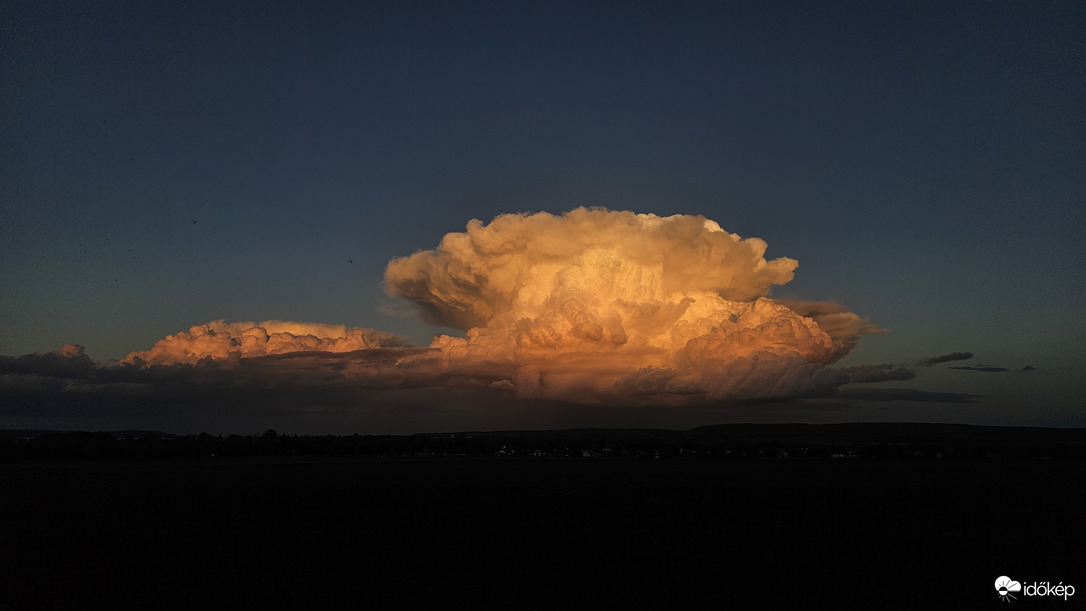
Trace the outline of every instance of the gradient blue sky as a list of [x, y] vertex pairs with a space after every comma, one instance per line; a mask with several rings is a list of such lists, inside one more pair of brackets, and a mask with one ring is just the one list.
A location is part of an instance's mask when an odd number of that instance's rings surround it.
[[[843, 364], [905, 362], [963, 349], [976, 353], [975, 365], [1038, 368], [1030, 376], [941, 369], [899, 386], [975, 393], [1004, 404], [1002, 410], [955, 419], [989, 423], [1085, 425], [1083, 302], [1086, 295], [1086, 5], [1081, 2], [365, 2], [4, 2], [0, 3], [0, 319], [0, 355], [19, 355], [79, 343], [96, 359], [115, 359], [192, 325], [214, 320], [298, 320], [375, 328], [407, 335], [418, 346], [444, 330], [383, 313], [382, 273], [389, 259], [436, 246], [442, 235], [507, 211], [563, 211], [583, 205], [659, 214], [703, 214], [731, 232], [768, 241], [768, 256], [798, 259], [796, 278], [773, 296], [838, 301], [889, 331], [865, 338]], [[902, 419], [955, 420], [895, 412]]]

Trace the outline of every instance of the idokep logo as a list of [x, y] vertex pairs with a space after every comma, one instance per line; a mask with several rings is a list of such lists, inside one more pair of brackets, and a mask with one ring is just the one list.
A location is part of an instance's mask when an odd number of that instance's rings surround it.
[[1006, 576], [1001, 576], [995, 580], [995, 585], [999, 598], [1007, 602], [1017, 598], [1013, 593], [1020, 593], [1026, 597], [1045, 596], [1054, 596], [1061, 597], [1066, 601], [1069, 597], [1074, 595], [1075, 589], [1072, 585], [1065, 585], [1061, 582], [1053, 586], [1048, 582], [1034, 582], [1023, 587], [1021, 583], [1013, 580]]
[[1001, 576], [995, 580], [995, 587], [1001, 599], [1008, 602], [1012, 599], [1016, 598], [1012, 593], [1021, 591], [1021, 585], [1019, 582], [1011, 580], [1008, 576]]

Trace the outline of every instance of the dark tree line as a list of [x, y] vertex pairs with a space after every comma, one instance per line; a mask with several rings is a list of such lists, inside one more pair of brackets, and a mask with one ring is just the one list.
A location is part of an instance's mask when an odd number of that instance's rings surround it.
[[866, 440], [789, 437], [783, 438], [697, 434], [689, 431], [610, 431], [602, 430], [412, 435], [285, 435], [269, 429], [260, 435], [213, 435], [206, 433], [182, 436], [145, 432], [112, 433], [100, 432], [26, 433], [11, 431], [0, 434], [0, 461], [115, 459], [128, 460], [255, 458], [260, 457], [394, 458], [493, 457], [508, 459], [604, 459], [612, 458], [754, 460], [917, 459], [1086, 458], [1086, 445], [1080, 431], [1054, 432], [1049, 439], [1031, 435], [927, 437]]

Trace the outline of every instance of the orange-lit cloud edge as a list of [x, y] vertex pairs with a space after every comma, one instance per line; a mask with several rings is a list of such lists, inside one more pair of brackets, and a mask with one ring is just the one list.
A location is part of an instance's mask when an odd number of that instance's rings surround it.
[[399, 336], [369, 329], [283, 321], [243, 322], [213, 321], [164, 338], [149, 349], [128, 354], [118, 369], [145, 383], [161, 372], [189, 368], [205, 381], [210, 370], [233, 388], [289, 385], [375, 389], [416, 388], [482, 388], [520, 399], [552, 399], [583, 404], [630, 405], [684, 405], [821, 396], [848, 382], [906, 378], [909, 373], [885, 368], [836, 369], [830, 365], [848, 353], [862, 336], [883, 331], [836, 303], [775, 300], [769, 296], [772, 287], [790, 282], [798, 263], [790, 258], [765, 259], [766, 243], [758, 238], [741, 238], [701, 215], [661, 216], [583, 207], [558, 215], [543, 213], [502, 214], [486, 224], [472, 219], [465, 231], [447, 234], [436, 248], [390, 261], [385, 272], [385, 293], [411, 302], [425, 321], [464, 331], [464, 336], [438, 335], [427, 348], [412, 348]]

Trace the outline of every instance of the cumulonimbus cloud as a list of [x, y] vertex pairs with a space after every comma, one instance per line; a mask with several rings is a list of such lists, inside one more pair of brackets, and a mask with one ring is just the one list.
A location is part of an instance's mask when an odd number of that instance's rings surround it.
[[560, 216], [546, 213], [501, 215], [488, 224], [473, 219], [465, 232], [447, 234], [437, 248], [391, 261], [385, 272], [386, 293], [415, 302], [426, 321], [467, 331], [465, 337], [439, 336], [432, 343], [447, 369], [507, 369], [509, 377], [501, 382], [522, 397], [558, 398], [585, 402], [660, 403], [805, 396], [824, 393], [850, 380], [848, 375], [825, 367], [848, 352], [862, 335], [882, 331], [837, 304], [822, 302], [776, 302], [767, 297], [772, 287], [790, 281], [798, 263], [790, 258], [765, 259], [766, 242], [729, 233], [713, 221], [697, 215], [660, 216], [580, 207]]
[[147, 350], [128, 354], [118, 371], [96, 373], [95, 382], [158, 384], [183, 378], [202, 384], [223, 385], [226, 374], [231, 388], [293, 386], [379, 389], [477, 387], [518, 397], [616, 405], [681, 405], [740, 400], [793, 398], [826, 394], [847, 382], [878, 377], [828, 367], [851, 350], [862, 336], [883, 331], [835, 302], [774, 301], [771, 288], [791, 281], [798, 262], [788, 258], [765, 259], [766, 242], [729, 233], [713, 221], [698, 215], [660, 216], [594, 208], [579, 208], [558, 216], [546, 213], [500, 215], [488, 224], [473, 219], [464, 231], [446, 235], [437, 248], [390, 261], [385, 272], [385, 292], [413, 303], [428, 322], [463, 330], [464, 336], [438, 335], [427, 348], [408, 348], [402, 337], [369, 329], [282, 321], [238, 322], [213, 321], [164, 338]]

